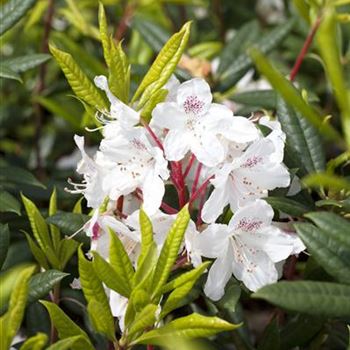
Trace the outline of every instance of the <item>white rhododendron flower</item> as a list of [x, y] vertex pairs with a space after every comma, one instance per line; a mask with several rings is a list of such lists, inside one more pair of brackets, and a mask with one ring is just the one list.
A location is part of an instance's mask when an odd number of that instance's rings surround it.
[[[82, 156], [76, 172], [84, 176], [82, 184], [73, 184], [75, 188], [72, 192], [82, 193], [86, 198], [88, 206], [94, 209], [94, 214], [83, 228], [91, 240], [91, 251], [96, 251], [109, 262], [110, 230], [118, 235], [135, 269], [141, 249], [141, 232], [139, 218], [141, 204], [152, 222], [154, 238], [159, 254], [179, 210], [187, 203], [193, 220], [189, 221], [179, 253], [175, 268], [189, 261], [196, 267], [200, 265], [203, 258], [216, 259], [210, 269], [204, 290], [208, 297], [217, 300], [223, 296], [226, 283], [233, 275], [253, 291], [267, 284], [277, 281], [283, 262], [291, 255], [300, 253], [305, 247], [295, 234], [284, 231], [272, 222], [273, 210], [262, 198], [268, 196], [268, 191], [290, 185], [290, 175], [283, 162], [286, 137], [279, 122], [264, 116], [259, 119], [259, 124], [267, 129], [267, 135], [261, 131], [252, 120], [234, 115], [228, 107], [212, 102], [213, 98], [209, 86], [203, 79], [195, 78], [181, 84], [173, 75], [163, 87], [169, 91], [164, 102], [158, 103], [153, 110], [151, 122], [147, 126], [140, 113], [122, 102], [111, 93], [105, 76], [97, 76], [94, 83], [107, 94], [111, 109], [100, 111], [98, 118], [102, 124], [102, 140], [94, 157], [88, 156], [84, 149], [84, 139], [78, 136], [74, 137]], [[120, 329], [124, 328], [124, 318], [128, 300], [114, 291], [106, 289], [113, 315], [119, 319]], [[227, 205], [234, 214], [229, 224], [215, 223]], [[169, 198], [165, 194], [166, 185], [172, 185], [177, 192], [178, 206], [167, 202]]]
[[255, 291], [264, 285], [276, 282], [279, 275], [274, 264], [285, 259], [290, 255], [298, 253], [305, 248], [299, 238], [286, 234], [272, 223], [273, 210], [264, 200], [257, 200], [237, 210], [228, 225], [218, 224], [212, 224], [196, 237], [195, 244], [199, 254], [208, 258], [216, 259], [210, 270], [204, 291], [212, 300], [218, 300], [223, 296], [225, 286], [232, 274], [239, 280], [243, 282], [248, 289]]
[[77, 135], [75, 135], [74, 138], [76, 144], [81, 152], [82, 158], [77, 167], [77, 172], [82, 175], [83, 175], [84, 179], [81, 184], [77, 184], [70, 182], [75, 188], [69, 192], [76, 193], [83, 193], [87, 201], [89, 207], [93, 208], [97, 208], [101, 205], [103, 201], [107, 194], [103, 191], [102, 184], [105, 173], [106, 163], [103, 158], [103, 155], [99, 152], [96, 153], [95, 159], [90, 158], [85, 151], [84, 146], [84, 138]]
[[214, 172], [215, 178], [211, 181], [215, 188], [203, 208], [202, 217], [205, 222], [214, 222], [221, 213], [226, 205], [230, 204], [231, 209], [235, 211], [241, 206], [255, 199], [267, 196], [269, 190], [279, 187], [287, 187], [290, 182], [290, 176], [288, 171], [285, 166], [281, 163], [281, 159], [276, 159], [275, 153], [280, 153], [273, 141], [267, 138], [262, 138], [251, 144], [240, 157], [234, 159], [229, 163], [225, 163], [221, 168]]
[[[108, 86], [108, 82], [106, 77], [102, 75], [95, 77], [94, 81], [96, 86], [105, 92], [110, 103], [110, 110], [108, 114], [110, 118], [118, 121], [121, 127], [128, 128], [132, 127], [138, 123], [140, 119], [140, 114], [132, 109], [132, 108], [125, 104], [112, 94]], [[102, 113], [106, 113], [103, 110]]]
[[102, 186], [104, 191], [108, 194], [110, 198], [116, 200], [121, 196], [129, 194], [139, 188], [142, 190], [144, 201], [144, 210], [150, 215], [154, 213], [160, 206], [165, 190], [164, 181], [168, 179], [169, 173], [166, 160], [164, 159], [162, 151], [157, 146], [153, 146], [147, 136], [147, 132], [142, 126], [125, 131], [120, 131], [118, 136], [105, 138], [101, 143], [101, 151], [106, 159], [114, 165], [106, 175], [103, 180]]
[[257, 131], [254, 125], [245, 118], [239, 117], [234, 117], [231, 111], [226, 107], [220, 104], [212, 103], [212, 96], [209, 85], [202, 79], [195, 78], [180, 85], [177, 89], [176, 102], [166, 102], [158, 104], [153, 111], [151, 124], [159, 128], [164, 128], [169, 130], [165, 138], [164, 143], [165, 154], [168, 160], [174, 161], [178, 161], [184, 158], [188, 151], [191, 151], [202, 164], [212, 167], [223, 161], [225, 156], [225, 150], [218, 136], [222, 135], [230, 140], [237, 142], [245, 142], [254, 140], [257, 136]]

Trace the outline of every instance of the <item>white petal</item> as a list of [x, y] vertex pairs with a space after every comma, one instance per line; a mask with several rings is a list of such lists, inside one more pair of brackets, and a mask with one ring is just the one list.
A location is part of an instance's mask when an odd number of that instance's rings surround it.
[[110, 296], [109, 303], [112, 313], [113, 316], [118, 318], [119, 320], [119, 326], [122, 332], [123, 332], [125, 327], [124, 324], [124, 320], [128, 302], [128, 299], [124, 297], [112, 290], [110, 290]]
[[158, 210], [160, 206], [165, 192], [165, 188], [164, 183], [160, 177], [151, 170], [147, 175], [144, 182], [142, 186], [143, 196], [143, 207], [145, 211], [148, 215], [152, 215]]
[[177, 94], [177, 102], [179, 106], [181, 106], [182, 110], [187, 111], [188, 114], [203, 115], [206, 113], [212, 101], [212, 95], [208, 83], [203, 79], [199, 78], [195, 78], [181, 84], [178, 89]]
[[202, 210], [202, 218], [204, 222], [210, 223], [214, 222], [217, 218], [222, 212], [224, 208], [228, 203], [228, 197], [227, 193], [226, 186], [222, 186], [222, 187], [215, 188], [208, 199], [205, 203]]
[[245, 247], [243, 242], [241, 243], [236, 243], [233, 266], [233, 272], [236, 278], [242, 281], [249, 290], [255, 291], [265, 285], [277, 282], [278, 274], [274, 264], [265, 252], [249, 247]]
[[228, 139], [235, 142], [240, 143], [251, 142], [258, 138], [259, 133], [255, 125], [251, 121], [246, 118], [238, 116], [234, 116], [231, 123], [230, 127], [223, 131], [223, 135]]
[[178, 107], [177, 103], [173, 102], [164, 102], [160, 103], [153, 109], [152, 114], [151, 126], [155, 125], [156, 127], [170, 129], [168, 130], [177, 129], [183, 129], [185, 125], [185, 116], [183, 111]]
[[228, 252], [228, 248], [227, 250], [222, 252], [222, 257], [218, 258], [210, 268], [207, 280], [204, 289], [205, 294], [211, 299], [215, 301], [221, 299], [224, 294], [224, 289], [232, 274], [232, 256]]
[[[274, 214], [273, 210], [269, 204], [266, 201], [258, 199], [242, 207], [237, 210], [232, 218], [229, 223], [229, 228], [232, 230], [239, 230], [246, 231], [247, 225], [244, 225], [244, 223], [251, 223], [250, 227], [255, 231], [260, 228], [271, 224]], [[256, 223], [256, 226], [251, 224]]]
[[179, 130], [170, 130], [166, 136], [164, 143], [164, 147], [165, 153], [167, 160], [174, 161], [178, 161], [184, 158], [190, 147], [188, 140], [187, 133]]
[[227, 225], [221, 224], [211, 224], [202, 232], [196, 236], [193, 242], [193, 246], [199, 253], [202, 256], [210, 258], [214, 258], [221, 257], [223, 251], [225, 251], [228, 245], [228, 241], [230, 236]]
[[191, 138], [191, 149], [194, 154], [199, 161], [203, 164], [209, 167], [213, 167], [220, 163], [224, 160], [225, 153], [225, 149], [216, 136], [208, 132], [200, 134], [198, 137]]

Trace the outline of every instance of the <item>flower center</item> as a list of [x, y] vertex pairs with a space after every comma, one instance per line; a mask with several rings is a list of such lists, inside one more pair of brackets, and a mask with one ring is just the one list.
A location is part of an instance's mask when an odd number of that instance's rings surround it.
[[252, 168], [263, 161], [263, 158], [261, 157], [254, 156], [249, 158], [240, 166], [243, 168]]
[[184, 109], [186, 114], [192, 113], [194, 114], [198, 114], [202, 112], [204, 104], [205, 103], [197, 98], [199, 97], [192, 95], [191, 95], [187, 97], [183, 105]]
[[238, 229], [248, 232], [255, 231], [259, 229], [263, 223], [262, 221], [258, 220], [250, 219], [246, 218], [242, 218], [239, 222], [237, 228]]

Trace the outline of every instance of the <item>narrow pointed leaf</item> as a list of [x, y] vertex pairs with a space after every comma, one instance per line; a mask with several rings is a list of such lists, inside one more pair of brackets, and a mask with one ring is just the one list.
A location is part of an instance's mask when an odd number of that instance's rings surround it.
[[0, 18], [0, 36], [4, 33], [19, 21], [29, 10], [34, 4], [36, 0], [10, 0], [1, 5]]
[[35, 275], [30, 279], [29, 286], [28, 302], [30, 303], [42, 298], [49, 294], [49, 293], [54, 287], [58, 283], [65, 277], [69, 275], [68, 273], [64, 273], [60, 271], [54, 270], [47, 270], [49, 271], [42, 272]]
[[30, 200], [22, 194], [22, 200], [24, 204], [30, 223], [34, 236], [40, 248], [45, 252], [46, 247], [51, 247], [52, 243], [49, 234], [48, 227], [44, 219], [35, 204]]
[[[60, 239], [60, 233], [59, 228], [54, 225], [50, 225], [50, 230], [51, 238], [53, 245], [53, 249], [58, 250]], [[55, 187], [50, 197], [49, 210], [49, 216], [54, 216], [57, 212], [57, 192]]]
[[275, 305], [292, 311], [319, 316], [334, 317], [350, 317], [350, 286], [335, 283], [307, 281], [299, 281], [289, 282], [283, 281], [266, 286], [260, 289], [251, 296], [255, 298], [263, 299]]
[[175, 221], [171, 227], [166, 240], [164, 243], [154, 272], [152, 284], [153, 295], [156, 296], [160, 293], [161, 289], [167, 281], [171, 270], [176, 260], [186, 230], [190, 219], [190, 216], [188, 210], [188, 206], [185, 206], [178, 214]]
[[93, 350], [94, 348], [91, 343], [86, 333], [75, 323], [54, 303], [45, 301], [41, 301], [47, 310], [54, 325], [58, 333], [60, 339], [64, 339], [67, 338], [80, 336], [81, 340], [75, 345], [77, 350], [82, 350], [84, 349], [89, 350]]
[[39, 333], [29, 338], [24, 342], [20, 348], [20, 350], [42, 350], [47, 343], [48, 339], [47, 335], [44, 333]]
[[175, 338], [185, 338], [187, 339], [203, 337], [208, 337], [217, 333], [225, 331], [231, 331], [239, 327], [241, 325], [234, 325], [216, 317], [208, 317], [197, 314], [193, 314], [188, 316], [177, 319], [158, 329], [149, 331], [134, 341], [135, 344], [146, 344], [163, 345], [168, 341]]
[[93, 251], [92, 253], [94, 258], [93, 261], [93, 266], [96, 273], [104, 284], [109, 288], [124, 296], [128, 298], [130, 295], [131, 291], [128, 284], [125, 283], [124, 275], [119, 275], [118, 270], [112, 268], [112, 266], [101, 257], [97, 252]]
[[163, 87], [163, 86], [168, 80], [175, 69], [177, 64], [179, 61], [186, 46], [190, 32], [190, 21], [184, 25], [180, 31], [172, 36], [161, 50], [148, 72], [140, 84], [132, 100], [135, 101], [144, 93], [139, 104], [140, 108], [153, 93]]
[[46, 350], [64, 350], [75, 349], [73, 350], [85, 349], [89, 350], [90, 349], [95, 349], [90, 345], [92, 344], [88, 345], [87, 339], [81, 336], [74, 336], [60, 340], [53, 344], [49, 346]]
[[106, 108], [106, 103], [97, 89], [94, 85], [81, 69], [72, 57], [71, 55], [56, 48], [50, 45], [50, 50], [53, 55], [60, 66], [68, 81], [70, 85], [75, 93], [77, 97], [81, 99], [91, 106], [100, 109]]
[[114, 319], [111, 313], [105, 313], [102, 305], [97, 300], [93, 299], [88, 304], [88, 310], [89, 316], [96, 331], [105, 335], [110, 341], [115, 341]]
[[7, 59], [2, 62], [6, 65], [6, 66], [11, 67], [12, 70], [17, 73], [21, 73], [36, 67], [47, 61], [51, 58], [51, 56], [47, 54], [31, 54], [29, 55], [23, 56]]
[[172, 290], [181, 286], [186, 283], [193, 280], [195, 281], [201, 276], [211, 263], [212, 262], [208, 261], [203, 263], [194, 269], [191, 270], [182, 274], [176, 278], [167, 283], [162, 289], [162, 293], [166, 293]]
[[21, 207], [20, 203], [13, 195], [6, 191], [2, 190], [0, 190], [0, 212], [10, 212], [14, 213], [18, 215], [21, 215]]
[[136, 315], [135, 320], [131, 325], [129, 328], [128, 332], [128, 336], [132, 337], [134, 335], [145, 330], [147, 328], [149, 328], [153, 326], [156, 321], [156, 312], [158, 308], [158, 306], [153, 304], [149, 304], [144, 307], [142, 311], [141, 311]]
[[132, 264], [123, 244], [120, 240], [117, 234], [110, 230], [109, 234], [111, 238], [110, 251], [110, 264], [120, 277], [121, 279], [121, 283], [127, 290], [129, 296], [131, 292], [131, 282], [133, 278], [134, 274], [134, 270]]
[[101, 43], [102, 44], [104, 57], [108, 67], [111, 63], [110, 40], [108, 32], [108, 26], [105, 12], [104, 7], [102, 3], [99, 3], [98, 19]]
[[39, 264], [40, 266], [46, 270], [50, 269], [49, 268], [49, 265], [46, 258], [45, 254], [41, 249], [34, 241], [28, 233], [24, 232], [25, 235], [28, 242], [28, 244], [33, 255], [35, 259]]
[[111, 314], [109, 304], [103, 285], [95, 271], [93, 267], [93, 263], [85, 258], [82, 249], [80, 248], [78, 253], [79, 263], [79, 274], [80, 280], [84, 295], [88, 303], [93, 300], [97, 300], [101, 305], [105, 314]]
[[299, 113], [295, 111], [292, 107], [288, 106], [282, 98], [278, 96], [277, 103], [277, 112], [278, 120], [280, 121], [282, 129], [286, 134], [286, 141], [298, 157], [308, 173], [325, 171], [325, 153], [322, 144], [322, 140], [317, 129], [306, 119]]

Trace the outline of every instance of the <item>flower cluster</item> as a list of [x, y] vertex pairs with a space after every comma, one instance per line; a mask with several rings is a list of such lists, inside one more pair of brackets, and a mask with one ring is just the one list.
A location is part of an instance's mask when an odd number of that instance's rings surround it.
[[[75, 140], [83, 157], [76, 170], [84, 177], [83, 183], [74, 185], [76, 191], [84, 194], [89, 207], [94, 208], [94, 215], [84, 228], [92, 240], [91, 249], [96, 250], [107, 259], [109, 241], [108, 228], [112, 228], [120, 237], [132, 261], [136, 261], [140, 246], [138, 214], [141, 205], [152, 221], [156, 243], [161, 247], [178, 210], [188, 202], [193, 220], [187, 230], [181, 254], [185, 254], [194, 266], [198, 266], [203, 258], [216, 259], [210, 268], [204, 291], [207, 296], [216, 301], [223, 296], [225, 286], [232, 274], [248, 288], [253, 291], [278, 279], [276, 264], [305, 249], [298, 237], [282, 230], [273, 221], [273, 209], [262, 198], [268, 196], [268, 191], [281, 187], [289, 187], [290, 175], [283, 163], [285, 136], [277, 122], [265, 117], [260, 118], [258, 123], [246, 118], [234, 115], [228, 107], [214, 102], [209, 85], [202, 79], [195, 78], [181, 84], [173, 76], [165, 86], [168, 91], [167, 99], [155, 107], [149, 124], [142, 119], [142, 111], [136, 111], [120, 101], [110, 92], [106, 77], [97, 76], [94, 83], [105, 92], [110, 102], [110, 111], [99, 111], [98, 119], [103, 123], [103, 138], [94, 157], [89, 157], [84, 149], [84, 139], [76, 135]], [[125, 301], [119, 295], [110, 295], [112, 309], [116, 316], [122, 317]], [[164, 196], [172, 185], [177, 192], [178, 204], [168, 202], [175, 196]], [[259, 125], [269, 132], [264, 135], [260, 130]]]

